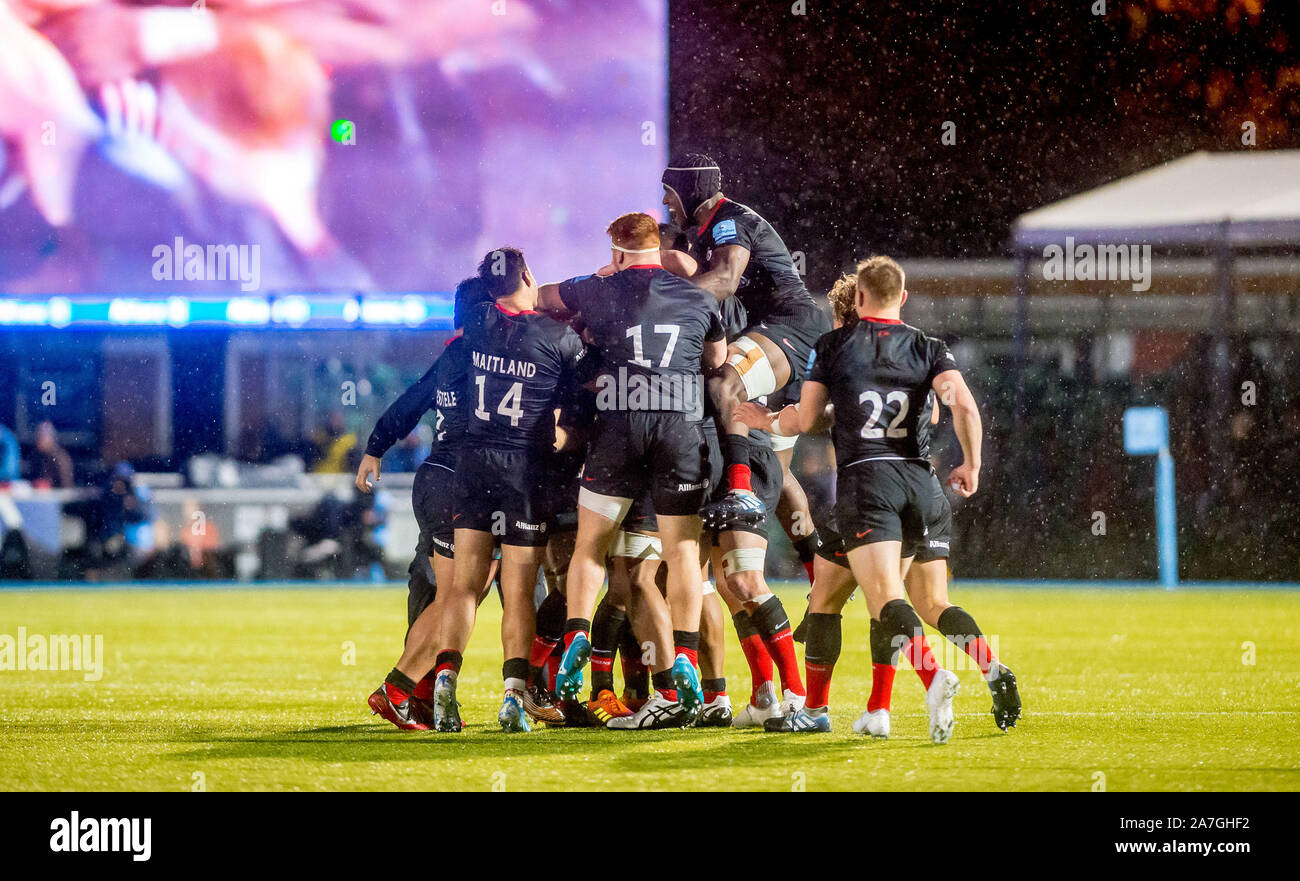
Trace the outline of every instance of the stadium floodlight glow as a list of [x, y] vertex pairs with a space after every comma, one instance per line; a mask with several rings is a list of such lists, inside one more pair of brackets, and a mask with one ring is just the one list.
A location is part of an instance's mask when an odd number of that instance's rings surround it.
[[362, 323], [381, 325], [416, 325], [425, 321], [429, 313], [428, 306], [419, 297], [408, 296], [400, 299], [366, 297], [361, 300], [360, 319]]
[[1176, 517], [1174, 490], [1174, 464], [1169, 448], [1168, 415], [1163, 407], [1131, 407], [1124, 412], [1124, 437], [1125, 451], [1130, 455], [1156, 455], [1156, 480], [1155, 493], [1157, 548], [1159, 580], [1167, 589], [1174, 589], [1178, 584]]
[[34, 325], [39, 326], [52, 324], [51, 306], [48, 302], [0, 299], [0, 325], [29, 326]]
[[225, 320], [232, 324], [253, 325], [264, 325], [269, 323], [271, 319], [271, 306], [266, 300], [258, 298], [236, 298], [229, 301], [225, 306]]
[[303, 296], [288, 296], [275, 300], [271, 306], [271, 320], [278, 324], [287, 324], [293, 327], [299, 327], [305, 324], [310, 320], [312, 312], [310, 302]]

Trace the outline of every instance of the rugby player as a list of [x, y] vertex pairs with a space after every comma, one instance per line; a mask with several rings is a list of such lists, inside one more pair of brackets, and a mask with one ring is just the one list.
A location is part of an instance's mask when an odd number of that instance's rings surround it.
[[556, 441], [556, 412], [574, 387], [584, 344], [570, 327], [536, 311], [538, 287], [521, 251], [507, 246], [486, 254], [477, 273], [494, 302], [474, 309], [466, 318], [465, 343], [470, 355], [466, 441], [455, 479], [453, 520], [456, 557], [451, 589], [440, 589], [434, 603], [441, 623], [437, 658], [420, 657], [420, 662], [435, 668], [434, 707], [437, 731], [460, 731], [462, 726], [456, 694], [457, 677], [475, 618], [476, 592], [491, 564], [495, 533], [501, 541], [500, 581], [504, 608], [502, 626], [504, 697], [497, 721], [506, 733], [530, 730], [524, 712], [531, 644], [535, 630], [534, 590], [548, 540], [550, 457]]
[[[863, 587], [871, 617], [879, 623], [878, 641], [892, 647], [910, 646], [913, 666], [929, 680], [927, 694], [932, 741], [946, 743], [955, 725], [951, 704], [959, 683], [954, 674], [937, 666], [921, 640], [921, 620], [905, 600], [902, 576], [903, 550], [924, 541], [926, 547], [947, 552], [951, 517], [941, 492], [936, 499], [928, 457], [931, 392], [944, 395], [952, 410], [964, 462], [949, 474], [949, 484], [961, 495], [970, 496], [977, 490], [980, 465], [981, 424], [977, 405], [945, 344], [901, 322], [900, 311], [907, 298], [903, 271], [893, 259], [875, 256], [859, 265], [856, 290], [857, 322], [848, 323], [819, 339], [799, 404], [785, 407], [775, 417], [750, 404], [738, 409], [738, 416], [753, 425], [766, 421], [778, 434], [806, 433], [829, 421], [829, 403], [835, 414], [833, 437], [837, 462], [836, 522], [854, 580]], [[834, 591], [815, 583], [808, 621], [809, 680], [814, 695], [801, 712], [772, 727], [776, 730], [831, 730], [825, 695], [840, 641], [839, 612], [853, 587]], [[868, 712], [854, 729], [869, 734]]]
[[601, 349], [603, 401], [584, 468], [576, 543], [567, 583], [568, 617], [564, 651], [555, 687], [561, 698], [574, 698], [582, 687], [582, 671], [591, 654], [590, 629], [598, 592], [604, 580], [607, 555], [620, 525], [635, 500], [649, 490], [657, 517], [673, 627], [674, 659], [670, 669], [651, 673], [657, 694], [673, 688], [689, 723], [704, 703], [697, 670], [702, 586], [699, 565], [699, 511], [710, 483], [702, 428], [704, 371], [719, 367], [725, 355], [725, 337], [715, 301], [704, 291], [663, 269], [658, 224], [649, 215], [634, 213], [618, 217], [608, 228], [612, 244], [613, 275], [579, 277], [541, 288], [540, 308], [556, 316], [579, 314], [589, 336]]
[[709, 391], [717, 410], [716, 416], [726, 469], [727, 493], [709, 503], [701, 512], [705, 527], [716, 529], [741, 519], [756, 524], [766, 513], [752, 486], [747, 427], [732, 418], [737, 404], [758, 399], [802, 380], [813, 344], [830, 326], [805, 287], [789, 250], [769, 222], [751, 209], [723, 196], [720, 167], [708, 156], [693, 152], [674, 159], [662, 175], [665, 202], [673, 222], [689, 234], [691, 255], [702, 269], [691, 280], [721, 300], [735, 296], [745, 308], [749, 324], [728, 346], [726, 365], [709, 377]]
[[[768, 719], [797, 711], [804, 694], [787, 615], [779, 599], [769, 590], [764, 577], [768, 522], [765, 515], [754, 518], [728, 518], [717, 529], [706, 530], [718, 595], [728, 608], [751, 674], [751, 698], [739, 713], [731, 714], [729, 697], [725, 705], [733, 727], [761, 726]], [[795, 438], [779, 438], [757, 430], [748, 429], [750, 489], [768, 511], [774, 509], [802, 558], [819, 543], [803, 492], [787, 469]], [[699, 270], [696, 260], [678, 250], [688, 238], [673, 224], [661, 225], [661, 238], [671, 246], [660, 254], [676, 273], [693, 278]], [[745, 307], [734, 295], [720, 301], [723, 324], [729, 340], [739, 338], [750, 324]], [[724, 471], [715, 421], [703, 423], [715, 472]], [[726, 496], [730, 488], [715, 475], [709, 498], [717, 500]], [[778, 698], [773, 679], [774, 666], [780, 669], [784, 699]], [[709, 719], [722, 718], [721, 702]]]
[[[407, 645], [417, 645], [437, 637], [437, 619], [430, 614], [417, 628], [416, 623], [433, 601], [439, 583], [451, 585], [454, 549], [450, 495], [444, 487], [454, 476], [465, 436], [466, 420], [462, 398], [469, 367], [469, 356], [462, 333], [466, 314], [489, 299], [481, 282], [475, 275], [460, 282], [455, 291], [453, 310], [454, 331], [435, 363], [384, 412], [371, 432], [355, 480], [356, 489], [369, 494], [381, 478], [382, 458], [392, 445], [411, 432], [425, 413], [431, 410], [435, 413], [434, 441], [425, 462], [417, 469], [412, 486], [412, 503], [419, 530], [417, 557], [409, 569]], [[427, 730], [432, 723], [432, 676], [425, 675], [416, 682], [401, 671], [402, 660], [368, 700], [372, 711], [403, 729]], [[489, 579], [481, 588], [485, 596]]]

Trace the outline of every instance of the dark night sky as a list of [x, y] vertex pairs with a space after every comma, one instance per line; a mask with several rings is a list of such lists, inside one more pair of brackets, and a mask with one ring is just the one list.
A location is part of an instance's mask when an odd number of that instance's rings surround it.
[[[877, 250], [902, 256], [973, 257], [1004, 255], [1011, 221], [1026, 210], [1196, 149], [1241, 150], [1242, 121], [1256, 122], [1258, 149], [1300, 147], [1300, 3], [1288, 0], [1109, 0], [1104, 18], [1091, 15], [1092, 0], [1009, 2], [806, 2], [806, 16], [792, 14], [793, 2], [706, 2], [674, 0], [671, 7], [670, 121], [672, 149], [709, 152], [723, 167], [724, 191], [769, 217], [793, 249], [807, 252], [810, 281], [818, 291], [856, 258]], [[941, 144], [941, 127], [947, 119], [956, 123], [956, 145]]]

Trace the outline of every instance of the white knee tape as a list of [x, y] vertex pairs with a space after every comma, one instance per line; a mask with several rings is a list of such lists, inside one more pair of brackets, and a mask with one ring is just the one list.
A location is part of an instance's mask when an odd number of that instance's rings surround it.
[[791, 436], [773, 435], [768, 436], [770, 440], [772, 448], [775, 452], [779, 452], [793, 448], [798, 440], [798, 435]]
[[741, 336], [731, 344], [741, 351], [728, 356], [727, 363], [733, 367], [742, 380], [749, 402], [776, 391], [776, 382], [772, 366], [759, 344], [747, 337]]
[[632, 503], [632, 499], [626, 498], [601, 495], [582, 487], [579, 492], [578, 502], [580, 507], [588, 509], [617, 523], [622, 522]]
[[746, 571], [763, 571], [765, 564], [765, 548], [737, 548], [724, 553], [722, 558], [724, 574], [727, 577]]
[[712, 580], [704, 580], [702, 586], [702, 595], [705, 596], [716, 593], [716, 588]]
[[638, 560], [661, 559], [662, 553], [661, 543], [658, 538], [638, 533], [619, 530], [611, 546], [609, 557], [625, 557]]

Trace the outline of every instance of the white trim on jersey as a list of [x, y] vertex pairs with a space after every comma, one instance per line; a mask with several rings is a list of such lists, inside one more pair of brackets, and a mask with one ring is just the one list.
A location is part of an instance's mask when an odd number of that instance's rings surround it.
[[856, 460], [845, 465], [843, 467], [847, 468], [857, 464], [875, 461], [896, 461], [919, 462], [929, 463], [929, 460], [923, 457], [884, 456], [870, 457]]

